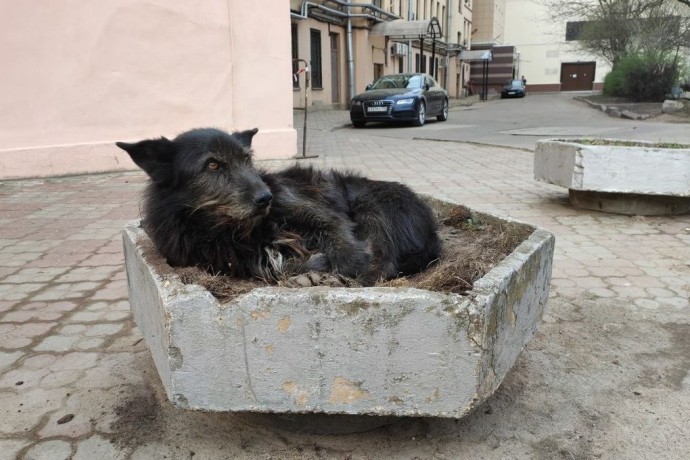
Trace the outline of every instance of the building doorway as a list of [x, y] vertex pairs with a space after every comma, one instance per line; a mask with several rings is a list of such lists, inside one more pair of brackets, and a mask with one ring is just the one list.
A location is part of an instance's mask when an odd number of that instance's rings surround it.
[[583, 91], [592, 90], [595, 75], [596, 63], [594, 62], [587, 62], [583, 63], [561, 63], [561, 91]]
[[340, 63], [339, 40], [339, 35], [335, 33], [330, 33], [330, 51], [331, 75], [332, 103], [340, 103]]
[[376, 64], [375, 62], [374, 67], [374, 81], [375, 81], [382, 76], [383, 76], [384, 70], [384, 65], [382, 64]]

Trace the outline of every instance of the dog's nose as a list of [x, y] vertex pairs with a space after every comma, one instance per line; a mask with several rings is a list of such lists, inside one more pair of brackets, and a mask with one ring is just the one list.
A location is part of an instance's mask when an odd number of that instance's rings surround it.
[[265, 206], [269, 204], [271, 202], [272, 198], [272, 194], [268, 191], [264, 191], [259, 193], [254, 196], [254, 202], [258, 205]]

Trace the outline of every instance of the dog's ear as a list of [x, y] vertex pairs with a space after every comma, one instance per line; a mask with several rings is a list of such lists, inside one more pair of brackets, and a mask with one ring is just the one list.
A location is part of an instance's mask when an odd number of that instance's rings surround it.
[[235, 138], [246, 150], [251, 150], [251, 144], [253, 136], [258, 132], [258, 128], [253, 128], [253, 129], [238, 132], [234, 132], [231, 137]]
[[116, 142], [116, 145], [127, 152], [135, 163], [149, 175], [154, 182], [162, 183], [168, 181], [172, 176], [171, 164], [174, 154], [173, 142], [164, 137], [159, 138], [161, 139], [145, 140], [135, 143]]

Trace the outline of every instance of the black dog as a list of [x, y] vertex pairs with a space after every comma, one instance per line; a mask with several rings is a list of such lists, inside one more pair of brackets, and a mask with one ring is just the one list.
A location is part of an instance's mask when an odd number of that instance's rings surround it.
[[215, 273], [274, 280], [310, 271], [331, 273], [357, 279], [365, 286], [380, 280], [422, 271], [439, 256], [441, 244], [436, 232], [436, 222], [431, 210], [406, 186], [393, 182], [373, 181], [354, 174], [295, 166], [273, 173], [255, 169], [251, 156], [251, 141], [257, 129], [230, 134], [216, 129], [196, 129], [181, 134], [172, 141], [163, 138], [132, 143], [116, 143], [152, 178], [146, 192], [143, 212], [145, 228], [159, 251], [172, 266], [198, 266]]

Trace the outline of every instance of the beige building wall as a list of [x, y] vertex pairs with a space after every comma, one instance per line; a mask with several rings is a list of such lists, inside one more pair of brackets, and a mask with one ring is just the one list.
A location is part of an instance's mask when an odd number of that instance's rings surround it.
[[[503, 32], [506, 19], [506, 0], [473, 0], [473, 12], [472, 16], [473, 20], [472, 40], [474, 43], [493, 44], [512, 44], [506, 41]], [[509, 20], [513, 21], [512, 16]]]
[[[318, 8], [308, 7], [318, 3], [328, 8], [341, 7], [338, 11], [345, 12], [345, 8], [332, 2], [290, 0], [292, 23], [296, 28], [297, 42], [297, 57], [311, 63], [311, 49], [310, 30], [318, 30], [321, 34], [321, 61], [322, 87], [313, 87], [306, 93], [309, 109], [330, 108], [345, 108], [349, 103], [349, 83], [348, 78], [346, 28], [343, 21], [334, 21], [330, 23], [310, 17], [304, 18], [311, 9], [319, 13]], [[374, 80], [376, 71], [386, 75], [410, 69], [416, 72], [415, 55], [421, 51], [414, 42], [408, 67], [408, 56], [396, 56], [390, 51], [396, 40], [369, 36], [369, 28], [374, 21], [361, 18], [353, 18], [353, 40], [354, 82], [355, 94], [364, 91], [366, 86]], [[442, 41], [458, 46], [470, 36], [473, 0], [413, 0], [411, 12], [414, 19], [429, 19], [438, 16], [443, 33]], [[437, 51], [439, 61], [438, 82], [447, 88], [451, 97], [460, 97], [463, 93], [462, 89], [469, 76], [468, 64], [456, 60], [456, 52], [452, 52], [447, 60]], [[359, 4], [379, 5], [384, 11], [406, 20], [408, 16], [408, 0], [385, 0], [378, 2], [352, 2]], [[293, 88], [293, 107], [304, 108], [305, 93], [303, 74], [298, 74], [299, 88]], [[339, 64], [331, 66], [331, 42], [328, 34], [336, 34]], [[357, 7], [352, 9], [353, 14], [371, 13], [371, 11]], [[333, 69], [337, 69], [338, 78], [333, 79]], [[427, 49], [424, 53], [427, 60], [431, 53]], [[451, 19], [448, 25], [447, 13]], [[334, 93], [334, 86], [338, 87]]]
[[605, 76], [610, 70], [610, 66], [606, 61], [578, 50], [576, 46], [565, 41], [565, 23], [555, 23], [550, 19], [546, 7], [538, 0], [506, 0], [506, 13], [509, 20], [505, 22], [504, 37], [504, 43], [516, 46], [518, 57], [516, 65], [518, 74], [526, 76], [529, 91], [559, 91], [561, 86], [561, 63], [596, 62], [596, 69], [594, 81], [595, 89], [600, 89]]
[[164, 0], [70, 0], [56, 1], [25, 0], [0, 3], [0, 53], [4, 63], [0, 78], [0, 178], [56, 175], [135, 168], [126, 154], [114, 146], [114, 142], [161, 136], [171, 136], [193, 127], [211, 126], [232, 130], [257, 127], [261, 130], [254, 139], [256, 155], [261, 158], [286, 158], [296, 154], [296, 133], [292, 126], [292, 108], [290, 79], [290, 22], [285, 3], [280, 0], [262, 0], [262, 8], [247, 8], [247, 2], [239, 0], [192, 0], [184, 2], [171, 2]]

